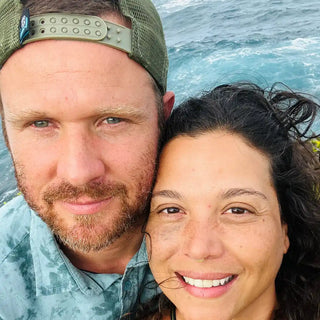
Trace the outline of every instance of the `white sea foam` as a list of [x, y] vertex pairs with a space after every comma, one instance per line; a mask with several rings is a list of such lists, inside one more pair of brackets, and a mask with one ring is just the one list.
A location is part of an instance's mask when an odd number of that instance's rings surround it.
[[312, 38], [298, 38], [291, 40], [288, 44], [278, 48], [278, 50], [283, 51], [311, 51], [315, 46], [318, 47], [320, 42], [320, 38], [316, 38], [314, 37]]
[[[165, 0], [166, 1], [160, 0], [155, 0], [154, 3], [157, 9], [161, 12], [161, 11], [165, 11], [167, 13], [172, 13], [178, 11], [187, 7], [194, 7], [202, 4], [208, 3], [208, 0], [207, 1], [201, 0], [173, 0], [169, 1]], [[210, 0], [210, 3], [214, 2], [216, 0]]]

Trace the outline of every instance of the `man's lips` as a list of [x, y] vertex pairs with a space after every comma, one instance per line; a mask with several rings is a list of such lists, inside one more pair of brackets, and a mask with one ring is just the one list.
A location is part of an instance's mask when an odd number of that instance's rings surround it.
[[113, 197], [108, 197], [110, 198], [100, 200], [84, 199], [71, 200], [57, 201], [58, 205], [63, 207], [64, 209], [73, 214], [78, 215], [89, 215], [94, 214], [104, 209], [110, 202], [112, 198]]

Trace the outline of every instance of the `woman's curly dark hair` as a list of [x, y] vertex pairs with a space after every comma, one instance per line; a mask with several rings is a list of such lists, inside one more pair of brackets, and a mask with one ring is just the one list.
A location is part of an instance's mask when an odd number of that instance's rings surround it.
[[279, 307], [275, 312], [275, 319], [296, 320], [319, 320], [320, 284], [320, 184], [319, 158], [311, 151], [311, 145], [309, 140], [318, 135], [310, 133], [317, 114], [319, 110], [319, 105], [305, 96], [297, 94], [289, 90], [276, 90], [276, 85], [269, 91], [265, 91], [253, 84], [235, 84], [220, 86], [199, 98], [192, 98], [173, 111], [172, 115], [167, 124], [162, 143], [165, 144], [170, 140], [179, 135], [196, 136], [213, 130], [222, 129], [241, 135], [249, 144], [265, 153], [271, 161], [271, 173], [279, 201], [282, 221], [288, 225], [288, 235], [290, 242], [290, 247], [284, 258], [276, 280], [276, 291]]
[[[284, 258], [276, 279], [277, 310], [274, 311], [274, 320], [320, 320], [319, 308], [320, 296], [320, 182], [319, 159], [317, 155], [312, 152], [310, 139], [319, 136], [312, 133], [312, 126], [320, 109], [318, 104], [304, 95], [295, 93], [286, 88], [282, 90], [276, 90], [277, 84], [267, 91], [251, 83], [238, 83], [218, 87], [198, 98], [191, 98], [175, 109], [167, 122], [161, 145], [163, 146], [177, 136], [196, 136], [220, 129], [243, 136], [249, 145], [261, 151], [268, 156], [271, 166], [271, 174], [279, 202], [282, 222], [287, 224], [290, 247]], [[167, 305], [162, 302], [165, 297], [161, 297], [159, 301], [163, 305]], [[154, 316], [145, 319], [162, 319]]]

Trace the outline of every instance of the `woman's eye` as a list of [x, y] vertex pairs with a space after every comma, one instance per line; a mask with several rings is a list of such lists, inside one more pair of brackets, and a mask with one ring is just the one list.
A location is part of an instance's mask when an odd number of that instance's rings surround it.
[[34, 127], [39, 128], [45, 128], [49, 126], [49, 121], [45, 120], [37, 120], [39, 121], [35, 121], [32, 123]]
[[109, 124], [117, 124], [121, 122], [122, 120], [121, 118], [115, 117], [109, 117], [105, 119], [105, 122]]
[[163, 213], [170, 214], [175, 214], [180, 212], [182, 211], [178, 208], [174, 207], [169, 207], [167, 208], [163, 209], [159, 212]]
[[239, 215], [248, 213], [252, 213], [252, 212], [246, 209], [239, 207], [233, 207], [229, 209], [225, 212], [228, 213]]

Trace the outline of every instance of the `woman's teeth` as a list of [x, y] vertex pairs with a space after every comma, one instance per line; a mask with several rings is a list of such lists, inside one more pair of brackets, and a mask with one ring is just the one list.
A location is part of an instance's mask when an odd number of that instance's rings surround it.
[[186, 277], [183, 277], [184, 281], [188, 284], [196, 287], [203, 288], [208, 288], [222, 286], [230, 282], [234, 277], [235, 276], [230, 276], [225, 278], [217, 280], [210, 280], [194, 279]]

